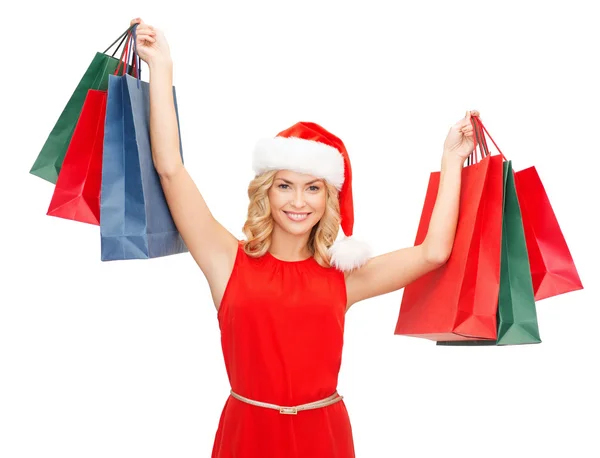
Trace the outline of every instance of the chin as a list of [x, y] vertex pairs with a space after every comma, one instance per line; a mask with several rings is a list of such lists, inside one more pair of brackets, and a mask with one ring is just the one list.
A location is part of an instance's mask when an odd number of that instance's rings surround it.
[[288, 233], [299, 236], [304, 235], [310, 232], [314, 226], [315, 225], [311, 226], [308, 226], [304, 228], [292, 227], [288, 226], [284, 228]]

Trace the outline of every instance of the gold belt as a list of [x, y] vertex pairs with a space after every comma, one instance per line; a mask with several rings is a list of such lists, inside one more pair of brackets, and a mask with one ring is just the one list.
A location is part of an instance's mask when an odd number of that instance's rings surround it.
[[305, 404], [294, 406], [281, 406], [273, 404], [252, 400], [239, 395], [231, 390], [230, 392], [233, 397], [241, 401], [252, 405], [279, 410], [280, 414], [286, 414], [295, 415], [300, 411], [305, 410], [309, 410], [327, 406], [336, 403], [344, 398], [336, 392], [332, 395], [324, 399], [317, 401]]

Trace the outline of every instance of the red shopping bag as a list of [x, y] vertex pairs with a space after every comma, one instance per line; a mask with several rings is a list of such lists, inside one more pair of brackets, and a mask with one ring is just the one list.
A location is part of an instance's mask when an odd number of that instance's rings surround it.
[[532, 279], [536, 301], [572, 291], [584, 289], [569, 249], [543, 185], [535, 167], [530, 167], [515, 173], [515, 183], [522, 214], [524, 229], [528, 252]]
[[[446, 264], [418, 279], [405, 287], [395, 334], [425, 338], [436, 341], [497, 339], [497, 311], [500, 275], [503, 191], [503, 155], [486, 156], [481, 162], [463, 168], [461, 182], [461, 192], [458, 222], [452, 254]], [[440, 172], [432, 172], [430, 178], [415, 244], [421, 244], [426, 236], [439, 185]]]
[[48, 210], [47, 215], [98, 225], [100, 218], [100, 197], [102, 170], [102, 158], [107, 92], [98, 90], [89, 90], [65, 156]]
[[[535, 301], [573, 291], [583, 289], [582, 284], [569, 249], [544, 187], [535, 167], [530, 167], [515, 173], [515, 186], [522, 216]], [[481, 123], [481, 127], [486, 132], [496, 147], [500, 151], [485, 127]], [[485, 144], [485, 138], [482, 134], [483, 139]]]

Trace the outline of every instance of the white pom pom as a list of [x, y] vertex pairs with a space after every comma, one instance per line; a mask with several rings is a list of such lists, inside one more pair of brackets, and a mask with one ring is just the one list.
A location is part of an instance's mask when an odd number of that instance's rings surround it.
[[369, 245], [362, 241], [357, 240], [352, 237], [346, 237], [337, 241], [330, 247], [329, 252], [331, 256], [331, 264], [340, 270], [345, 271], [349, 271], [360, 267], [366, 263], [371, 256], [371, 250]]

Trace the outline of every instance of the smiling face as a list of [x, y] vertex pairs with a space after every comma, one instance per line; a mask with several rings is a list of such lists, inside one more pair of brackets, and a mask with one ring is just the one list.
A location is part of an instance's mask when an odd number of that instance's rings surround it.
[[268, 196], [271, 209], [271, 214], [275, 224], [286, 232], [296, 235], [302, 235], [310, 232], [313, 227], [318, 223], [325, 212], [327, 201], [327, 191], [324, 181], [313, 176], [290, 171], [283, 170], [277, 172], [272, 186], [268, 192]]

